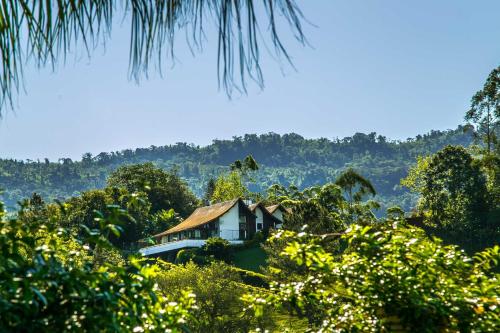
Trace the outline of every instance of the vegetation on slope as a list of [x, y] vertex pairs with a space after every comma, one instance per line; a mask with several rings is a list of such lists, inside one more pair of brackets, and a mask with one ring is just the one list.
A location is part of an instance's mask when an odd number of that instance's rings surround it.
[[201, 198], [209, 180], [215, 178], [233, 162], [251, 154], [259, 163], [260, 169], [252, 175], [254, 182], [248, 184], [251, 191], [260, 192], [277, 183], [286, 186], [293, 184], [302, 188], [334, 181], [341, 170], [350, 167], [354, 168], [372, 182], [378, 193], [378, 199], [386, 207], [397, 204], [406, 209], [411, 208], [415, 203], [415, 196], [399, 186], [399, 180], [406, 176], [408, 170], [418, 156], [432, 154], [448, 144], [468, 146], [473, 140], [472, 132], [464, 132], [465, 127], [459, 126], [456, 130], [436, 131], [400, 142], [390, 141], [382, 135], [357, 133], [351, 137], [333, 140], [324, 139], [306, 139], [297, 134], [280, 135], [273, 133], [235, 137], [231, 140], [214, 140], [210, 146], [202, 147], [181, 143], [167, 146], [132, 149], [109, 153], [101, 153], [95, 156], [85, 153], [80, 161], [73, 161], [67, 158], [61, 159], [57, 162], [43, 161], [21, 161], [9, 159], [0, 160], [0, 186], [3, 190], [3, 199], [9, 207], [13, 207], [21, 199], [30, 197], [34, 191], [48, 201], [55, 199], [61, 200], [77, 195], [86, 190], [105, 187], [108, 176], [120, 166], [139, 163], [152, 162], [157, 166], [167, 170], [171, 169], [187, 181], [190, 188]]

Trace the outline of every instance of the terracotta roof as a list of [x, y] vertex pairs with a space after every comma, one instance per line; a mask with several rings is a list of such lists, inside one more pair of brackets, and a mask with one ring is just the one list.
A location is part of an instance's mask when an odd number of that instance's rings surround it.
[[226, 202], [219, 203], [209, 206], [198, 208], [185, 220], [176, 226], [166, 231], [153, 236], [154, 237], [161, 237], [170, 234], [194, 228], [211, 222], [215, 220], [224, 214], [232, 208], [241, 199], [234, 199]]

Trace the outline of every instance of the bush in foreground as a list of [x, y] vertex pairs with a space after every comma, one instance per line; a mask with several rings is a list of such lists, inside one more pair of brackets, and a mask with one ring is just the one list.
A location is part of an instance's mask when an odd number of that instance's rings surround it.
[[20, 219], [6, 219], [0, 206], [0, 332], [150, 332], [165, 331], [178, 332], [185, 331], [188, 318], [194, 301], [193, 297], [182, 291], [174, 303], [156, 293], [155, 278], [159, 271], [159, 266], [143, 264], [138, 258], [131, 258], [127, 265], [117, 266], [102, 263], [96, 270], [93, 258], [95, 253], [112, 246], [104, 235], [111, 233], [119, 233], [119, 221], [126, 214], [116, 207], [112, 208], [109, 216], [97, 220], [105, 234], [95, 230], [87, 230], [88, 236], [83, 245], [72, 235], [57, 227], [56, 221], [49, 219], [42, 221], [28, 223]]
[[403, 227], [396, 223], [375, 228], [354, 226], [343, 236], [350, 246], [338, 259], [322, 247], [320, 238], [311, 234], [280, 231], [271, 238], [271, 242], [283, 242], [287, 244], [280, 256], [288, 259], [300, 268], [303, 273], [297, 280], [271, 284], [271, 294], [251, 295], [246, 296], [257, 316], [265, 316], [267, 306], [284, 307], [300, 317], [307, 318], [312, 331], [354, 332], [363, 331], [369, 332], [392, 331], [419, 332], [500, 332], [500, 275], [494, 271], [500, 260], [500, 248], [496, 246], [479, 253], [472, 259], [455, 246], [443, 246], [440, 240], [427, 238], [421, 229]]

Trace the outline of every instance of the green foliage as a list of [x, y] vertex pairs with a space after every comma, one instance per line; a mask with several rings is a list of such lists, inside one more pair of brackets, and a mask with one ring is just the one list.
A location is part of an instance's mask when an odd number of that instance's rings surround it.
[[249, 291], [248, 287], [242, 283], [239, 273], [229, 266], [220, 262], [214, 262], [209, 265], [200, 267], [191, 262], [183, 266], [177, 266], [159, 275], [156, 280], [161, 291], [174, 299], [181, 296], [181, 290], [190, 289], [196, 296], [197, 307], [192, 313], [192, 319], [187, 323], [191, 332], [248, 332], [251, 328], [255, 327], [251, 317], [245, 316], [242, 311], [244, 304], [240, 298], [245, 292]]
[[209, 263], [209, 260], [201, 255], [200, 250], [197, 248], [193, 248], [191, 249], [181, 249], [177, 254], [175, 260], [175, 264], [186, 264], [190, 262], [192, 262], [199, 265], [203, 265]]
[[248, 155], [243, 161], [237, 160], [230, 165], [231, 172], [232, 171], [238, 171], [245, 175], [253, 171], [258, 171], [259, 167], [252, 155]]
[[348, 243], [348, 248], [337, 258], [321, 245], [322, 239], [310, 234], [281, 231], [269, 239], [271, 243], [278, 242], [287, 244], [280, 255], [296, 264], [302, 273], [285, 282], [277, 281], [271, 284], [272, 294], [247, 295], [246, 299], [258, 316], [265, 316], [266, 306], [273, 305], [288, 309], [297, 316], [307, 318], [312, 331], [355, 332], [365, 331], [370, 332], [393, 331], [416, 332], [469, 331], [492, 332], [500, 330], [500, 275], [494, 271], [500, 261], [500, 247], [495, 247], [477, 254], [472, 260], [454, 246], [445, 246], [437, 239], [428, 239], [421, 229], [403, 227], [395, 223], [371, 227], [352, 226], [342, 238]]
[[71, 198], [66, 202], [62, 208], [62, 217], [60, 222], [61, 226], [72, 228], [78, 228], [83, 225], [88, 228], [93, 229], [97, 228], [96, 212], [103, 214], [108, 214], [114, 209], [112, 205], [123, 207], [127, 209], [128, 213], [123, 224], [119, 226], [121, 237], [117, 235], [112, 235], [112, 242], [122, 249], [129, 248], [140, 239], [146, 236], [151, 229], [151, 223], [149, 218], [149, 214], [151, 205], [146, 197], [145, 193], [140, 192], [130, 193], [125, 189], [111, 188], [106, 188], [103, 190], [93, 190], [84, 192], [81, 196]]
[[350, 204], [361, 201], [364, 196], [369, 195], [375, 196], [376, 194], [375, 188], [373, 186], [370, 181], [365, 178], [351, 168], [349, 168], [341, 173], [334, 183], [347, 193], [347, 199]]
[[[429, 158], [428, 162], [421, 163], [421, 179], [414, 181], [414, 188], [421, 191], [421, 198], [419, 202], [419, 209], [424, 212], [426, 219], [430, 224], [451, 229], [467, 229], [471, 230], [479, 213], [486, 211], [487, 195], [486, 180], [478, 164], [474, 162], [472, 157], [463, 147], [453, 146], [448, 146]], [[408, 179], [403, 181], [411, 184], [412, 180]]]
[[247, 247], [241, 248], [235, 247], [233, 265], [239, 268], [256, 272], [261, 272], [261, 266], [266, 266], [266, 260], [267, 256], [264, 250], [258, 244], [251, 247]]
[[207, 239], [205, 243], [201, 249], [201, 254], [210, 258], [228, 263], [232, 262], [233, 256], [233, 249], [228, 241], [219, 237], [212, 237]]
[[216, 182], [214, 178], [210, 178], [207, 183], [204, 192], [202, 199], [204, 205], [206, 206], [210, 205], [210, 204], [212, 200], [213, 194], [215, 190]]
[[162, 209], [151, 215], [150, 222], [146, 227], [143, 234], [147, 237], [148, 236], [154, 235], [160, 232], [164, 231], [173, 227], [181, 222], [179, 215], [172, 208], [168, 210]]
[[426, 185], [424, 177], [428, 170], [431, 159], [431, 156], [418, 156], [416, 164], [411, 167], [408, 171], [408, 175], [400, 181], [401, 185], [402, 185], [410, 189], [412, 192], [421, 193], [424, 191]]
[[248, 196], [249, 192], [243, 182], [241, 174], [237, 171], [232, 171], [227, 174], [221, 174], [215, 182], [215, 186], [211, 198], [211, 202], [215, 203], [222, 202], [235, 199], [236, 198], [244, 198]]
[[284, 227], [288, 229], [297, 231], [300, 230], [307, 224], [309, 230], [314, 233], [322, 233], [339, 231], [344, 229], [344, 220], [346, 216], [346, 203], [341, 191], [340, 187], [334, 184], [327, 184], [322, 186], [316, 186], [308, 188], [303, 191], [299, 191], [296, 187], [292, 186], [287, 189], [279, 185], [273, 185], [269, 190], [269, 200], [278, 202], [290, 209], [292, 213], [287, 215], [285, 220]]
[[[368, 224], [374, 223], [378, 220], [372, 210], [380, 209], [380, 205], [375, 201], [370, 200], [366, 202], [361, 202], [362, 194], [365, 190], [361, 189], [355, 193], [352, 193], [352, 189], [357, 185], [357, 179], [352, 185], [347, 185], [345, 176], [340, 183], [346, 186], [347, 191], [336, 184], [329, 183], [322, 186], [314, 186], [301, 191], [297, 187], [293, 186], [286, 188], [280, 185], [274, 185], [269, 188], [267, 200], [271, 202], [278, 202], [290, 209], [291, 213], [286, 214], [284, 224], [284, 228], [297, 231], [301, 230], [307, 226], [308, 231], [318, 234], [336, 232], [344, 230], [348, 224], [355, 222], [359, 223]], [[355, 197], [355, 201], [347, 201]], [[342, 195], [347, 192], [347, 198]], [[353, 174], [349, 172], [348, 175]], [[351, 190], [348, 189], [352, 186]]]
[[[0, 183], [4, 191], [2, 196], [8, 208], [14, 207], [19, 200], [31, 197], [33, 192], [40, 194], [48, 203], [56, 199], [63, 201], [86, 190], [105, 187], [107, 176], [119, 166], [149, 162], [154, 162], [155, 166], [167, 170], [178, 167], [179, 175], [199, 197], [203, 196], [207, 182], [212, 178], [216, 178], [229, 164], [243, 156], [252, 155], [260, 164], [258, 172], [251, 175], [256, 181], [248, 185], [250, 192], [263, 192], [274, 183], [286, 186], [294, 184], [300, 189], [335, 181], [339, 173], [345, 168], [352, 167], [371, 181], [378, 193], [376, 198], [382, 205], [383, 210], [397, 204], [407, 211], [416, 204], [416, 195], [399, 186], [400, 179], [406, 176], [408, 170], [417, 156], [424, 156], [436, 152], [447, 144], [468, 146], [473, 140], [471, 132], [464, 132], [464, 126], [454, 130], [444, 131], [435, 131], [399, 142], [389, 140], [381, 135], [357, 133], [353, 136], [331, 140], [323, 139], [307, 139], [293, 133], [282, 135], [271, 133], [259, 135], [249, 134], [229, 140], [215, 140], [211, 145], [200, 147], [183, 143], [165, 146], [154, 146], [99, 154], [95, 156], [86, 154], [80, 162], [62, 158], [58, 162], [40, 161], [19, 161], [7, 159], [0, 159]], [[173, 207], [168, 206], [161, 209], [173, 208], [185, 218], [185, 213]]]
[[500, 129], [500, 67], [496, 67], [489, 75], [484, 85], [483, 89], [479, 91], [472, 97], [470, 110], [465, 114], [465, 120], [474, 124], [475, 124], [480, 137], [486, 145], [486, 152], [491, 153], [494, 148], [498, 145], [498, 140], [497, 136]]
[[117, 265], [103, 261], [95, 268], [93, 259], [94, 253], [101, 249], [112, 249], [111, 244], [105, 236], [115, 231], [127, 213], [117, 208], [110, 208], [109, 214], [98, 219], [98, 224], [102, 231], [89, 229], [83, 245], [66, 229], [58, 227], [57, 216], [26, 223], [21, 213], [16, 219], [7, 219], [0, 213], [0, 319], [0, 332], [153, 332], [169, 330], [176, 332], [184, 331], [194, 299], [186, 293], [181, 291], [176, 299], [165, 297], [155, 292], [155, 277], [159, 271], [159, 266], [146, 264], [139, 259], [131, 257], [125, 265]]
[[147, 195], [148, 199], [151, 204], [151, 210], [153, 214], [163, 209], [173, 209], [183, 217], [189, 216], [200, 203], [194, 194], [189, 189], [186, 184], [178, 175], [175, 170], [170, 171], [166, 171], [154, 166], [151, 162], [142, 164], [123, 166], [112, 172], [107, 181], [109, 187], [124, 188], [131, 192], [144, 191]]
[[389, 220], [403, 220], [405, 215], [405, 212], [398, 206], [392, 206], [387, 209], [386, 218]]
[[231, 266], [231, 270], [238, 273], [243, 283], [247, 284], [248, 285], [260, 288], [269, 288], [269, 285], [267, 276], [260, 273], [254, 272], [256, 271], [247, 270]]

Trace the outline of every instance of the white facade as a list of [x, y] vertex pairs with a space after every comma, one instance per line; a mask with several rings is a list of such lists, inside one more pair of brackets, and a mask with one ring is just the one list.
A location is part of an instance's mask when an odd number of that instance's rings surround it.
[[219, 232], [220, 230], [219, 237], [228, 240], [239, 240], [239, 203], [234, 205], [231, 209], [221, 216], [219, 218]]
[[272, 215], [278, 219], [279, 220], [283, 222], [283, 214], [281, 210], [282, 209], [277, 208], [279, 209], [276, 209]]
[[[272, 215], [280, 221], [283, 222], [283, 212], [279, 208], [275, 210]], [[278, 224], [276, 224], [276, 228], [279, 229], [282, 227], [282, 223]]]
[[263, 217], [263, 213], [260, 207], [259, 206], [255, 209], [254, 213], [256, 216], [256, 231], [259, 231], [263, 229], [264, 224]]

